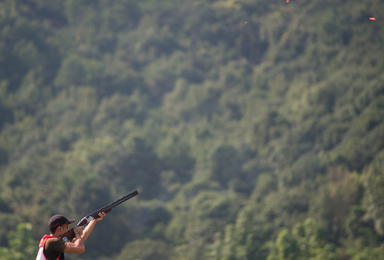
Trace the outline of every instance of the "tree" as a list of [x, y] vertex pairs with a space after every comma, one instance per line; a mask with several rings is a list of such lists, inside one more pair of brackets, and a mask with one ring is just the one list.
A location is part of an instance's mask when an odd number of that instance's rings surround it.
[[113, 259], [124, 260], [135, 260], [139, 259], [146, 260], [167, 260], [171, 259], [173, 254], [171, 249], [168, 244], [160, 240], [155, 240], [148, 239], [144, 240], [138, 240], [131, 242], [127, 243], [125, 247], [121, 251], [120, 255]]
[[37, 254], [38, 249], [38, 245], [37, 241], [34, 241], [32, 237], [32, 225], [29, 223], [19, 223], [16, 228], [16, 230], [12, 230], [7, 233], [9, 248], [4, 247], [0, 247], [0, 258], [3, 260], [19, 260], [30, 259], [34, 258]]
[[322, 233], [314, 219], [309, 218], [303, 222], [295, 225], [295, 226], [290, 233], [288, 229], [283, 229], [279, 234], [269, 255], [267, 260], [334, 260], [338, 259], [333, 251], [332, 245], [326, 242]]
[[363, 260], [380, 259], [384, 259], [384, 248], [382, 245], [381, 247], [373, 248], [363, 248], [365, 249], [355, 255], [352, 259], [353, 260]]
[[367, 208], [367, 218], [372, 219], [374, 223], [375, 230], [379, 235], [383, 236], [384, 234], [384, 199], [384, 174], [383, 161], [384, 155], [383, 153], [366, 168], [363, 175], [364, 181], [364, 185], [366, 189], [365, 204]]
[[219, 232], [215, 234], [214, 241], [208, 248], [207, 258], [211, 260], [241, 260], [264, 259], [268, 256], [269, 250], [268, 245], [268, 241], [271, 231], [271, 226], [265, 223], [255, 220], [254, 213], [250, 208], [241, 209], [235, 224], [228, 224], [225, 228], [223, 232]]

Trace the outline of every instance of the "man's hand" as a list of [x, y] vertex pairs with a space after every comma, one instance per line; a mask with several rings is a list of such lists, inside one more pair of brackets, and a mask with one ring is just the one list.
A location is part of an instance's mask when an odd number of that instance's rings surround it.
[[102, 212], [98, 214], [99, 216], [99, 218], [94, 218], [96, 219], [91, 220], [85, 229], [82, 235], [81, 236], [83, 240], [83, 241], [87, 241], [86, 240], [92, 231], [96, 223], [102, 220], [106, 215], [104, 212]]
[[99, 215], [99, 218], [94, 219], [95, 222], [101, 221], [106, 215], [104, 212], [101, 212], [97, 215]]
[[77, 238], [77, 235], [81, 236], [83, 234], [84, 226], [75, 226], [74, 228], [74, 232]]
[[72, 253], [76, 253], [80, 254], [84, 252], [85, 250], [85, 248], [82, 237], [84, 227], [82, 226], [75, 226], [73, 229], [73, 230], [75, 234], [75, 238], [71, 241], [73, 242], [67, 242], [65, 247], [64, 252]]

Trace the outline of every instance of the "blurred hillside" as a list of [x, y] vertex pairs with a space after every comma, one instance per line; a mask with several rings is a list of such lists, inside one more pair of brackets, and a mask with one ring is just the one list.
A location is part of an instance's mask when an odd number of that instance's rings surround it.
[[308, 259], [351, 260], [384, 259], [384, 29], [382, 0], [346, 1], [318, 0], [264, 1], [256, 0], [190, 1], [168, 0], [62, 0], [2, 0], [0, 4], [0, 178], [0, 259], [34, 259], [33, 245], [48, 231], [46, 224], [51, 215], [61, 214], [78, 219], [137, 188], [140, 195], [112, 211], [95, 229], [86, 243], [86, 252], [77, 258], [68, 254], [67, 259], [182, 260]]

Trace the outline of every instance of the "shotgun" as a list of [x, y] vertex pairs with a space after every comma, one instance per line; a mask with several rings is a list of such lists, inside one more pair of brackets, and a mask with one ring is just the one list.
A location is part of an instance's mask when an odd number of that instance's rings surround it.
[[[113, 202], [112, 202], [97, 210], [82, 218], [76, 226], [83, 226], [87, 224], [92, 220], [98, 218], [99, 218], [99, 213], [103, 212], [106, 213], [110, 212], [113, 208], [132, 198], [137, 195], [138, 195], [138, 193], [135, 189], [134, 191], [128, 194]], [[75, 235], [73, 228], [61, 236], [63, 240], [68, 242], [73, 240], [72, 239], [76, 236]]]

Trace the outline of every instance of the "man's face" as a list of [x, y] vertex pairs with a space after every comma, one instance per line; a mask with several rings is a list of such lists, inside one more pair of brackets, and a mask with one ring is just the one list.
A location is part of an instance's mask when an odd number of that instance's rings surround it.
[[58, 228], [61, 230], [59, 230], [59, 234], [58, 235], [60, 236], [66, 233], [67, 231], [68, 233], [69, 228], [69, 224], [67, 223], [68, 224], [64, 224]]

